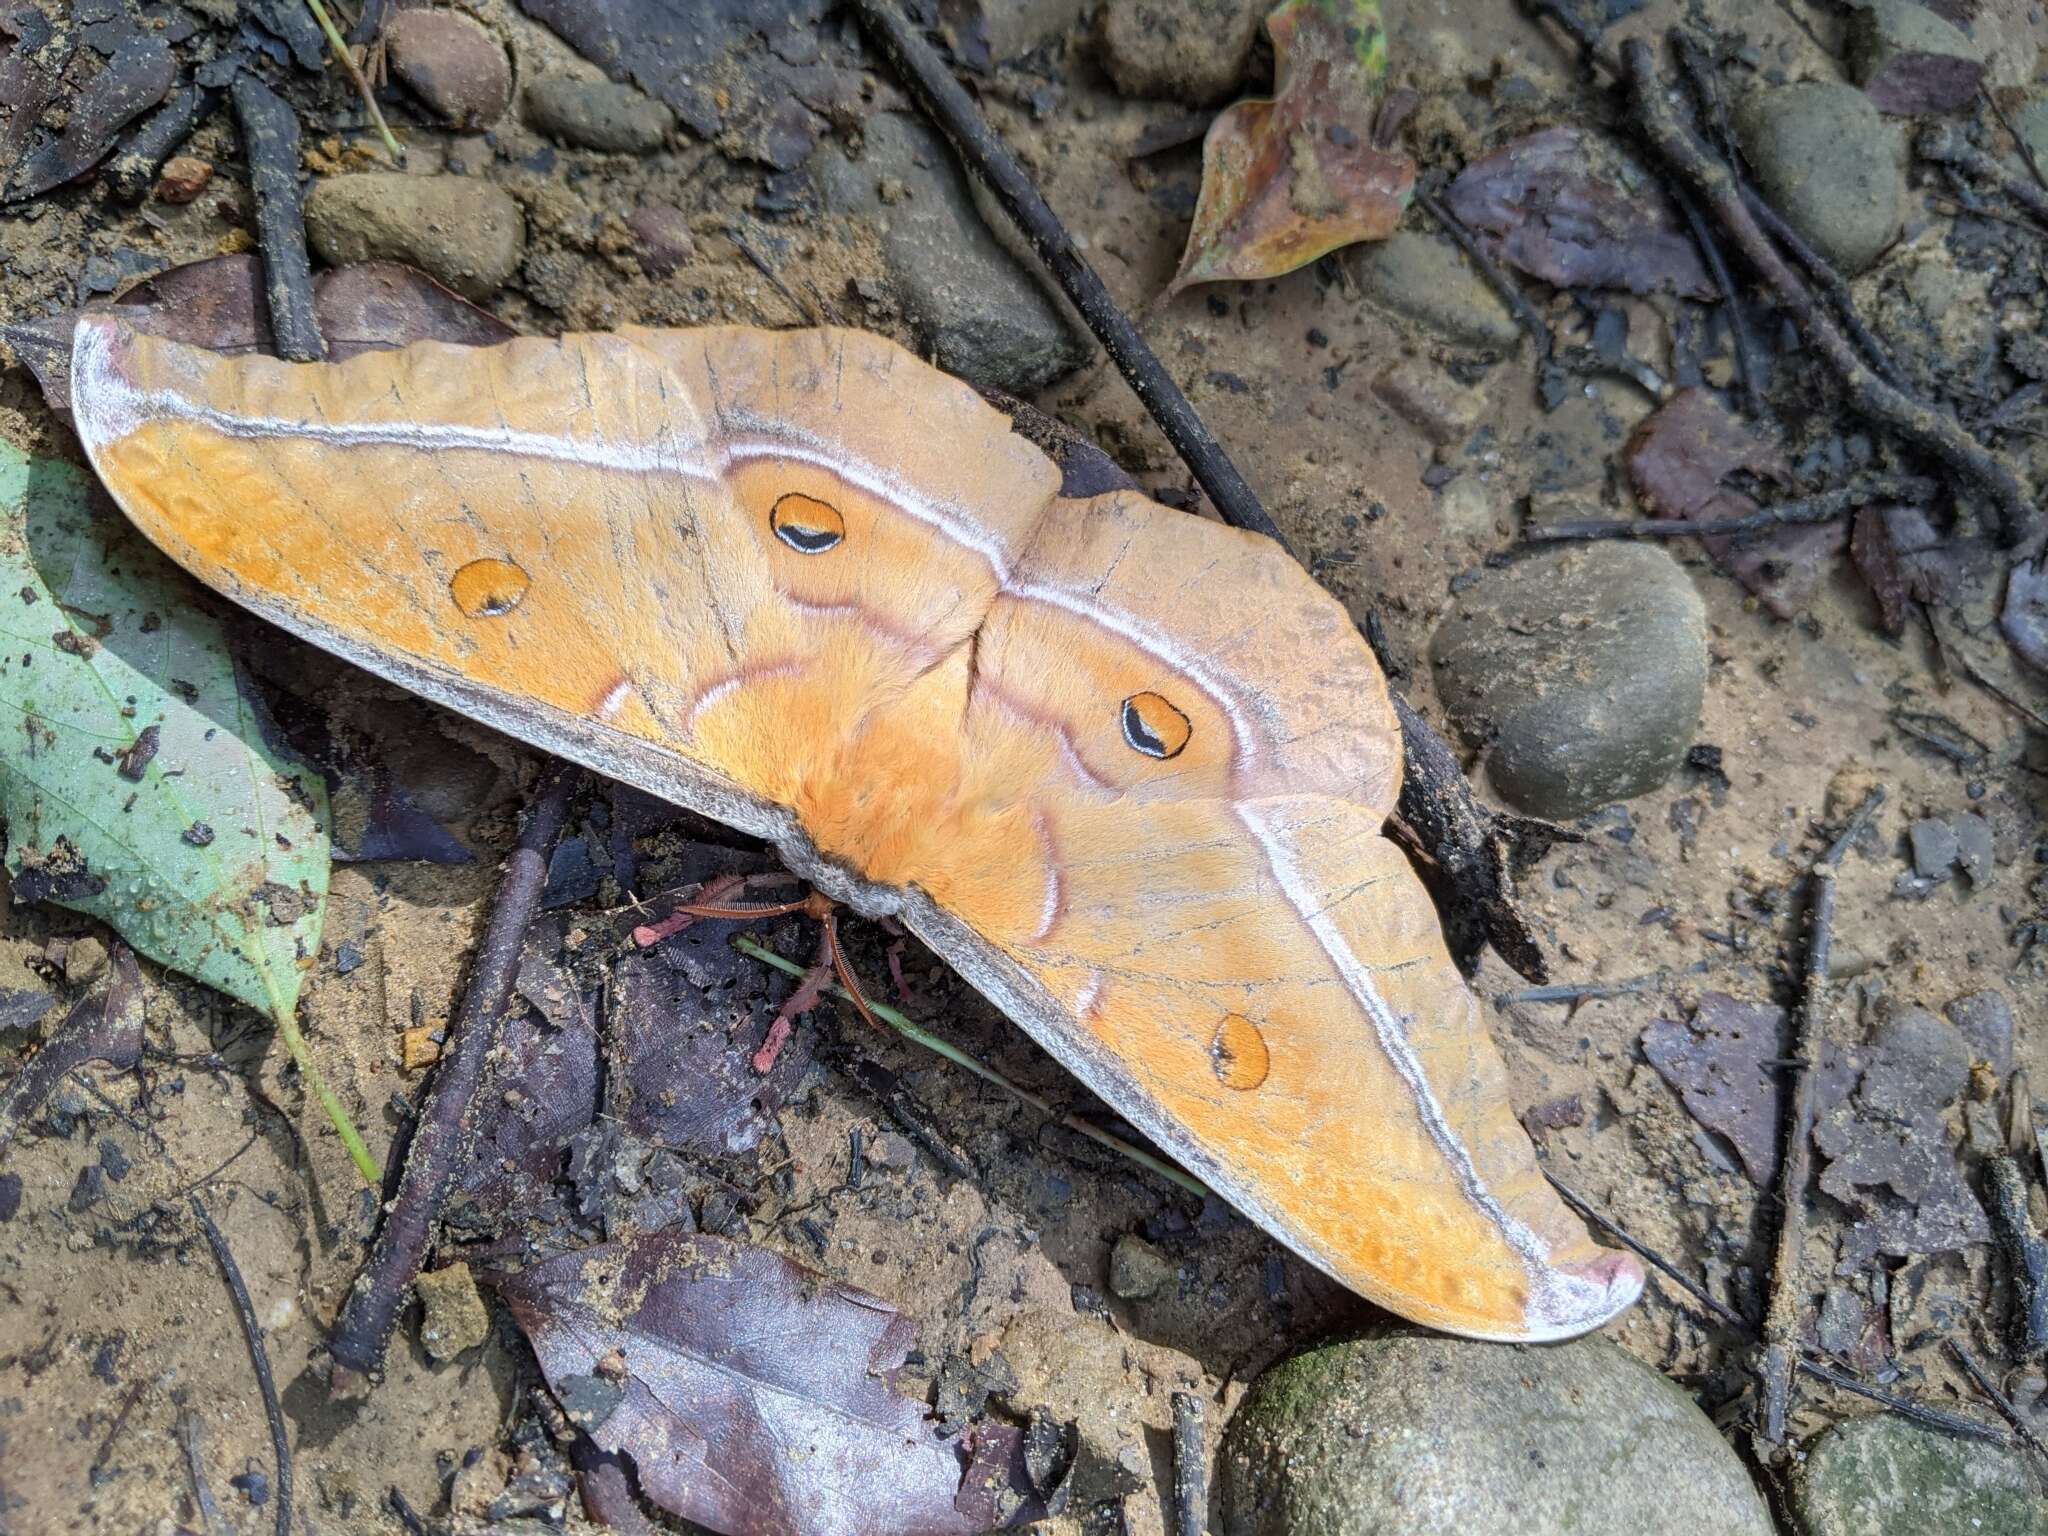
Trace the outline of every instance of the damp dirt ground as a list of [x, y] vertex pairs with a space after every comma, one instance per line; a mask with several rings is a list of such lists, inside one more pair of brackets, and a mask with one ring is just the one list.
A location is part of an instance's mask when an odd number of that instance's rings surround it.
[[[1637, 1039], [1655, 1017], [1681, 1018], [1705, 990], [1782, 999], [1798, 955], [1796, 881], [1857, 786], [1884, 785], [1876, 852], [1853, 851], [1841, 876], [1837, 936], [1866, 966], [1839, 987], [1830, 1032], [1860, 1038], [1859, 1006], [1874, 989], [1937, 1009], [1966, 992], [2001, 990], [2019, 1013], [2017, 1062], [2048, 1083], [2043, 977], [2012, 943], [2032, 905], [2044, 781], [2025, 759], [2024, 724], [1996, 699], [1942, 671], [1923, 633], [1889, 640], [1846, 561], [1795, 623], [1774, 618], [1695, 550], [1678, 546], [1708, 607], [1712, 665], [1696, 742], [1718, 748], [1724, 781], [1692, 769], [1587, 825], [1527, 875], [1520, 896], [1559, 981], [1612, 982], [1668, 971], [1647, 989], [1575, 1004], [1487, 1004], [1518, 1109], [1577, 1101], [1540, 1139], [1550, 1168], [1678, 1265], [1752, 1304], [1772, 1218], [1767, 1200], [1646, 1064]], [[84, 1073], [4, 1159], [23, 1182], [20, 1209], [0, 1230], [0, 1526], [15, 1533], [196, 1530], [190, 1441], [228, 1530], [256, 1532], [271, 1519], [228, 1479], [271, 1469], [269, 1438], [226, 1289], [183, 1204], [200, 1187], [246, 1278], [284, 1397], [306, 1530], [397, 1531], [389, 1490], [438, 1519], [459, 1471], [497, 1455], [537, 1376], [529, 1351], [501, 1311], [482, 1345], [447, 1363], [428, 1358], [409, 1310], [373, 1394], [335, 1402], [314, 1366], [372, 1227], [373, 1204], [258, 1022], [187, 982], [149, 971], [148, 1055], [139, 1073]], [[923, 1373], [999, 1351], [1059, 1414], [1097, 1413], [1131, 1426], [1151, 1465], [1123, 1518], [1141, 1536], [1164, 1532], [1171, 1392], [1207, 1396], [1213, 1435], [1252, 1377], [1287, 1349], [1366, 1313], [1332, 1284], [1264, 1238], [933, 1058], [829, 1008], [806, 1024], [818, 1057], [764, 1139], [743, 1236], [888, 1298], [914, 1320]], [[1192, 148], [1132, 165], [1137, 135], [1182, 109], [1120, 99], [1098, 68], [1080, 6], [1039, 0], [1002, 28], [1048, 44], [1062, 95], [1043, 120], [992, 92], [991, 112], [1299, 550], [1356, 614], [1376, 607], [1415, 702], [1434, 710], [1426, 646], [1460, 579], [1512, 544], [1530, 490], [1621, 485], [1613, 457], [1653, 403], [1627, 382], [1589, 384], [1545, 414], [1525, 352], [1472, 375], [1484, 407], [1466, 448], [1441, 455], [1370, 389], [1388, 363], [1458, 357], [1365, 303], [1349, 256], [1269, 282], [1158, 300], [1178, 255], [1199, 163]], [[531, 753], [451, 714], [421, 710], [392, 727], [390, 694], [341, 666], [307, 655], [283, 665], [365, 721], [477, 861], [451, 867], [389, 862], [338, 867], [308, 1014], [317, 1058], [381, 1154], [422, 1083], [400, 1058], [404, 1030], [449, 1016], [535, 761]], [[585, 259], [550, 309], [511, 288], [487, 305], [525, 330], [694, 321], [804, 324], [807, 295], [844, 300], [855, 279], [887, 285], [876, 252], [823, 220], [792, 223], [778, 285], [710, 229], [753, 201], [762, 173], [686, 139], [682, 150], [648, 159], [568, 154], [521, 201], [621, 217], [652, 196], [701, 216], [697, 256], [665, 280]], [[19, 318], [69, 304], [85, 256], [134, 247], [176, 263], [242, 245], [248, 217], [230, 128], [218, 118], [194, 142], [228, 197], [130, 210], [82, 185], [5, 224], [0, 315]], [[1485, 78], [1533, 81], [1554, 120], [1576, 120], [1572, 61], [1503, 0], [1391, 0], [1393, 74], [1436, 100]], [[1090, 1103], [1047, 1057], [915, 947], [902, 957], [912, 1012], [1016, 1080], [1085, 1113]], [[1681, 1313], [1661, 1284], [1608, 1332], [1624, 1348], [1682, 1381], [1736, 1430], [1748, 1409], [1740, 1353]], [[1152, 485], [1179, 492], [1186, 476], [1114, 371], [1097, 365], [1038, 399]], [[899, 1129], [863, 1086], [825, 1063], [848, 1041], [890, 1070], [975, 1173], [953, 1178], [922, 1154], [848, 1182], [853, 1132], [870, 1148]], [[1999, 866], [1984, 889], [1957, 878], [1918, 902], [1893, 899], [1907, 821], [1969, 809], [1994, 822]], [[1738, 24], [1761, 53], [1808, 61], [1840, 35], [1830, 14], [1791, 3], [1743, 8]], [[75, 455], [26, 371], [0, 372], [0, 433], [23, 448]], [[0, 907], [0, 972], [41, 965], [52, 941], [95, 931], [71, 913]], [[1147, 1233], [1177, 1273], [1148, 1301], [1112, 1295], [1109, 1254], [1124, 1233]], [[1923, 1265], [1921, 1282], [1966, 1308], [1989, 1304], [1989, 1264], [1983, 1248]], [[1893, 1340], [1899, 1382], [1948, 1407], [1969, 1397], [1938, 1350]], [[1899, 728], [1901, 709], [1939, 714], [1990, 749], [1982, 766], [1959, 765]], [[484, 9], [524, 67], [564, 46], [516, 13]], [[88, 1204], [72, 1195], [112, 1142], [126, 1170]], [[465, 146], [414, 119], [404, 132], [424, 166]], [[1842, 1399], [1803, 1393], [1795, 1436], [1849, 1411]], [[1525, 984], [1489, 955], [1473, 984], [1489, 1000]], [[854, 956], [870, 976], [888, 976], [885, 935], [857, 935]], [[1655, 0], [1621, 30], [1656, 36], [1681, 8]], [[308, 134], [322, 152], [370, 156], [362, 133]], [[2031, 60], [2043, 31], [2036, 12], [2004, 23]], [[1845, 1213], [1822, 1202], [1815, 1249], [1830, 1255]], [[336, 87], [316, 99], [340, 122], [349, 99]], [[1423, 480], [1439, 461], [1457, 473], [1441, 491]]]

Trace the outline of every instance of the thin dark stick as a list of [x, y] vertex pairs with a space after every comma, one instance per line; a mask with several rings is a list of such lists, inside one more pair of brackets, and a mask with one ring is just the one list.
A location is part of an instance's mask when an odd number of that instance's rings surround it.
[[1840, 378], [1849, 400], [1862, 414], [1883, 422], [1934, 454], [1982, 490], [1996, 506], [2006, 543], [2019, 543], [2035, 534], [2040, 519], [2013, 470], [1998, 456], [1970, 437], [1952, 416], [1913, 400], [1874, 371], [1773, 245], [1745, 202], [1730, 169], [1702, 142], [1670, 101], [1648, 45], [1632, 39], [1621, 50], [1637, 116], [1649, 143], [1672, 166], [1695, 185], [1721, 223]]
[[1604, 1229], [1625, 1247], [1670, 1279], [1703, 1307], [1717, 1320], [1753, 1336], [1755, 1329], [1751, 1321], [1717, 1298], [1646, 1244], [1642, 1243], [1617, 1223], [1546, 1170], [1545, 1177], [1564, 1199], [1584, 1216]]
[[940, 58], [892, 0], [855, 0], [855, 10], [924, 108], [1017, 225], [1154, 418], [1227, 523], [1266, 535], [1287, 548], [1286, 540], [1212, 434], [1074, 244], [1069, 234]]
[[1539, 364], [1548, 364], [1555, 344], [1548, 325], [1513, 280], [1491, 257], [1470, 230], [1431, 194], [1417, 190], [1415, 202], [1429, 213], [1460, 248], [1509, 308], [1516, 322], [1536, 343]]
[[178, 90], [132, 134], [126, 144], [106, 163], [102, 178], [119, 198], [129, 202], [139, 202], [151, 192], [164, 165], [182, 147], [199, 125], [217, 109], [225, 94], [217, 88], [193, 84]]
[[1761, 387], [1764, 365], [1751, 330], [1739, 290], [1734, 283], [1724, 255], [1710, 225], [1691, 193], [1682, 187], [1671, 188], [1722, 298], [1723, 309], [1728, 319], [1734, 356], [1746, 411], [1754, 420], [1768, 418]]
[[1838, 870], [1843, 857], [1885, 799], [1885, 790], [1877, 786], [1868, 793], [1849, 823], [1811, 868], [1812, 892], [1801, 1000], [1789, 1046], [1792, 1106], [1776, 1191], [1781, 1214], [1763, 1336], [1764, 1351], [1760, 1374], [1765, 1441], [1773, 1445], [1782, 1443], [1803, 1302], [1800, 1281], [1804, 1255], [1806, 1192], [1811, 1177], [1813, 1125], [1819, 1076], [1811, 1070], [1824, 1036], [1822, 1020], [1831, 950]]
[[1931, 480], [1910, 476], [1869, 477], [1810, 496], [1787, 500], [1744, 515], [1710, 519], [1579, 520], [1528, 527], [1523, 534], [1525, 543], [1622, 539], [1667, 539], [1751, 534], [1786, 526], [1827, 522], [1879, 501], [1923, 501], [1938, 489]]
[[[1875, 1402], [1931, 1428], [1965, 1438], [2005, 1445], [2006, 1437], [1990, 1427], [1881, 1389], [1815, 1357], [1815, 1352], [1803, 1346], [1797, 1365], [1799, 1372]], [[1702, 1305], [1713, 1317], [1753, 1338], [1757, 1330], [1750, 1321], [1725, 1304], [1594, 1205], [1546, 1172], [1545, 1176], [1568, 1203], [1634, 1253], [1652, 1265]]]
[[1562, 983], [1494, 994], [1492, 1001], [1496, 1009], [1519, 1004], [1569, 1004], [1635, 994], [1650, 990], [1672, 979], [1675, 975], [1699, 972], [1708, 968], [1704, 961], [1686, 968], [1683, 972], [1660, 971], [1607, 983]]
[[500, 881], [460, 1007], [449, 1025], [447, 1043], [421, 1111], [393, 1202], [328, 1341], [335, 1366], [334, 1390], [341, 1393], [356, 1384], [344, 1372], [366, 1377], [379, 1368], [403, 1298], [421, 1269], [437, 1217], [473, 1134], [471, 1111], [513, 987], [522, 945], [544, 887], [550, 851], [559, 836], [580, 771], [559, 761], [547, 768]]
[[246, 71], [234, 79], [232, 98], [248, 164], [269, 317], [279, 356], [292, 362], [325, 360], [327, 348], [316, 318], [299, 183], [300, 127], [293, 108]]
[[2027, 210], [2036, 220], [2048, 221], [2048, 193], [2030, 182], [2009, 175], [1995, 157], [1970, 144], [1959, 127], [1948, 123], [1933, 123], [1921, 130], [1915, 149], [1925, 159], [1957, 169], [1994, 187]]
[[256, 1377], [271, 1437], [275, 1462], [273, 1496], [275, 1500], [274, 1527], [277, 1536], [291, 1536], [292, 1494], [292, 1461], [287, 1428], [253, 1302], [224, 1236], [212, 1219], [198, 1195], [189, 1196], [189, 1204], [203, 1232], [232, 1297]]
[[2048, 1464], [2048, 1448], [2002, 1390], [1959, 1341], [1951, 1338], [1945, 1341], [1949, 1349], [1979, 1389], [2007, 1420], [2023, 1443]]
[[1887, 1392], [1818, 1360], [1803, 1356], [1797, 1363], [1801, 1373], [1867, 1399], [1932, 1428], [1961, 1437], [2001, 1445], [2009, 1444], [2008, 1438], [1988, 1425], [1934, 1408], [1910, 1398]]
[[1176, 1391], [1171, 1396], [1173, 1415], [1172, 1439], [1175, 1536], [1204, 1536], [1208, 1504], [1202, 1400], [1192, 1392]]
[[1732, 166], [1728, 170], [1743, 205], [1765, 234], [1784, 248], [1818, 288], [1831, 307], [1833, 314], [1865, 360], [1879, 376], [1909, 397], [1912, 393], [1908, 380], [1883, 344], [1862, 319], [1845, 278]]

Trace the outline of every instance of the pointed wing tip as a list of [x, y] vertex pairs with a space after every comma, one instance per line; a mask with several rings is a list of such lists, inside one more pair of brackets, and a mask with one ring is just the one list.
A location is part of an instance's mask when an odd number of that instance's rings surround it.
[[1590, 1332], [1613, 1320], [1639, 1298], [1647, 1277], [1642, 1264], [1632, 1253], [1601, 1249], [1592, 1259], [1551, 1269], [1525, 1309], [1523, 1342], [1558, 1342]]
[[108, 314], [87, 312], [79, 317], [72, 336], [71, 399], [75, 429], [90, 459], [101, 447], [128, 434], [138, 423], [133, 331], [125, 322]]

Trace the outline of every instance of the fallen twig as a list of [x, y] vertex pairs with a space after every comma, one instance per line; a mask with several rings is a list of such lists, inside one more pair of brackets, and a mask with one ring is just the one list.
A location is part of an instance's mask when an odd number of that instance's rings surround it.
[[[1879, 1388], [1816, 1357], [1817, 1352], [1802, 1344], [1796, 1367], [1801, 1373], [1880, 1404], [1890, 1410], [1936, 1430], [1964, 1438], [2005, 1445], [2008, 1438], [1991, 1427]], [[1717, 1320], [1754, 1339], [1757, 1331], [1753, 1322], [1711, 1294], [1700, 1284], [1547, 1171], [1545, 1176], [1562, 1197], [1580, 1213], [1681, 1288]]]
[[1844, 856], [1883, 802], [1886, 791], [1877, 786], [1868, 793], [1842, 832], [1814, 863], [1801, 999], [1789, 1045], [1792, 1106], [1776, 1191], [1781, 1214], [1763, 1334], [1764, 1353], [1760, 1371], [1764, 1437], [1770, 1445], [1782, 1444], [1803, 1303], [1800, 1282], [1804, 1253], [1806, 1193], [1811, 1174], [1812, 1136], [1818, 1077], [1811, 1069], [1822, 1040], [1838, 870]]
[[2025, 209], [2039, 222], [2048, 225], [2048, 192], [2028, 181], [2009, 175], [1997, 158], [1970, 144], [1959, 126], [1952, 123], [1936, 121], [1923, 128], [1916, 142], [1916, 149], [1922, 158], [1954, 168], [1993, 187]]
[[1712, 212], [1842, 382], [1849, 401], [1860, 413], [1886, 424], [1942, 460], [1987, 496], [1996, 508], [2004, 542], [2015, 545], [2034, 536], [2040, 520], [2016, 474], [2004, 460], [1968, 435], [1951, 415], [1914, 400], [1874, 370], [1764, 232], [1730, 169], [1703, 141], [1673, 104], [1648, 44], [1633, 39], [1622, 46], [1622, 62], [1639, 123], [1652, 147], [1702, 194]]
[[1429, 192], [1418, 189], [1414, 200], [1429, 213], [1458, 246], [1508, 307], [1520, 328], [1531, 337], [1537, 348], [1539, 371], [1551, 365], [1554, 343], [1550, 328], [1512, 278], [1492, 258], [1468, 228]]
[[292, 1536], [292, 1464], [288, 1432], [253, 1302], [228, 1244], [197, 1194], [189, 1196], [189, 1205], [199, 1223], [231, 1295], [257, 1381], [272, 1442], [275, 1465], [272, 1493], [276, 1536]]
[[1017, 225], [1188, 466], [1227, 523], [1262, 533], [1286, 547], [1286, 540], [1205, 424], [1075, 245], [1072, 238], [934, 50], [892, 0], [855, 0], [855, 10], [924, 108]]
[[1202, 1400], [1192, 1392], [1176, 1391], [1172, 1394], [1173, 1425], [1172, 1429], [1174, 1536], [1204, 1536], [1208, 1504]]
[[421, 1269], [438, 1214], [472, 1136], [470, 1112], [512, 990], [523, 942], [545, 883], [549, 854], [561, 830], [580, 771], [559, 761], [546, 769], [501, 880], [459, 1009], [449, 1025], [446, 1045], [414, 1131], [396, 1194], [329, 1339], [337, 1394], [357, 1385], [346, 1373], [365, 1378], [379, 1368], [403, 1298]]
[[252, 74], [237, 74], [231, 93], [249, 170], [270, 324], [279, 356], [292, 362], [325, 360], [327, 348], [316, 317], [299, 182], [301, 129], [293, 109]]
[[1978, 1388], [2008, 1421], [2023, 1444], [2048, 1464], [2048, 1448], [2005, 1393], [1958, 1340], [1951, 1338], [1945, 1341], [1950, 1351]]
[[1710, 519], [1575, 520], [1526, 527], [1523, 541], [1531, 543], [1617, 539], [1665, 539], [1745, 535], [1782, 527], [1833, 521], [1865, 506], [1883, 502], [1923, 502], [1939, 489], [1932, 480], [1911, 476], [1863, 477], [1846, 485], [1768, 506], [1750, 514]]
[[188, 1478], [205, 1536], [229, 1536], [230, 1528], [223, 1519], [205, 1472], [200, 1447], [204, 1422], [196, 1412], [187, 1409], [179, 1413], [174, 1428], [184, 1456]]

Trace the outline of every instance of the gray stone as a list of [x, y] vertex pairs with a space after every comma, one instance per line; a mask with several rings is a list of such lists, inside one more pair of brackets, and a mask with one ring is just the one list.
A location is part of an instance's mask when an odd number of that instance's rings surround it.
[[1631, 1536], [1771, 1536], [1772, 1522], [1742, 1463], [1683, 1390], [1602, 1338], [1528, 1350], [1445, 1337], [1404, 1333], [1327, 1343], [1283, 1362], [1259, 1379], [1231, 1421], [1218, 1458], [1222, 1536], [1438, 1536], [1445, 1532], [1513, 1532], [1517, 1536], [1581, 1536], [1587, 1532], [1627, 1532]]
[[1738, 104], [1734, 126], [1764, 192], [1786, 219], [1833, 264], [1852, 277], [1871, 267], [1900, 231], [1906, 157], [1902, 126], [1884, 117], [1865, 93], [1847, 84], [1811, 81], [1755, 90]]
[[1974, 1060], [1986, 1062], [2001, 1082], [2011, 1072], [2013, 1064], [2014, 1017], [2010, 1005], [1999, 992], [1987, 990], [1960, 997], [1949, 1003], [1943, 1012], [1970, 1047]]
[[1991, 1445], [1948, 1437], [1916, 1426], [1901, 1417], [1879, 1414], [1836, 1425], [1821, 1435], [1792, 1483], [1792, 1504], [1807, 1536], [2048, 1536], [2048, 1504], [2035, 1491], [2019, 1456]]
[[1915, 872], [1923, 878], [1938, 881], [1948, 878], [1956, 862], [1959, 846], [1956, 831], [1948, 821], [1931, 817], [1918, 819], [1909, 826], [1908, 836]]
[[479, 128], [498, 121], [509, 107], [513, 88], [512, 71], [503, 46], [479, 21], [455, 11], [406, 9], [391, 14], [383, 32], [386, 54], [393, 72], [440, 120], [456, 128]]
[[863, 126], [865, 149], [858, 161], [849, 159], [836, 147], [822, 147], [812, 160], [822, 202], [832, 213], [861, 219], [877, 230], [884, 264], [905, 316], [940, 366], [974, 384], [1028, 395], [1087, 360], [1088, 349], [1037, 281], [990, 233], [951, 154], [926, 126], [898, 113], [871, 116]]
[[1174, 1279], [1175, 1267], [1172, 1261], [1155, 1246], [1135, 1234], [1126, 1233], [1119, 1236], [1113, 1247], [1110, 1261], [1109, 1284], [1112, 1293], [1124, 1300], [1143, 1300], [1154, 1296]]
[[1117, 87], [1125, 96], [1169, 98], [1198, 106], [1219, 102], [1232, 95], [1246, 74], [1264, 15], [1270, 7], [1257, 0], [1109, 0], [1102, 10], [1099, 23], [1104, 65]]
[[1867, 0], [1849, 15], [1845, 53], [1851, 76], [1881, 111], [1902, 115], [1955, 112], [1975, 99], [1985, 71], [1982, 49], [1954, 25], [1912, 0]]
[[1995, 837], [1990, 823], [1980, 815], [1966, 812], [1951, 818], [1957, 845], [1957, 860], [1973, 886], [1980, 888], [1989, 883], [1995, 872]]
[[522, 103], [525, 119], [536, 131], [573, 146], [609, 153], [645, 153], [660, 147], [675, 124], [671, 109], [628, 85], [606, 80], [589, 80], [563, 75], [542, 76], [527, 85]]
[[377, 172], [316, 180], [307, 196], [304, 213], [310, 244], [326, 263], [337, 266], [378, 258], [413, 264], [467, 298], [488, 298], [516, 274], [525, 248], [524, 218], [518, 204], [499, 187], [474, 178]]
[[1641, 794], [1664, 782], [1681, 762], [1697, 728], [1708, 668], [1705, 607], [1685, 570], [1666, 551], [1604, 542], [1541, 555], [1481, 575], [1433, 636], [1431, 651], [1439, 693], [1457, 726], [1473, 745], [1484, 748], [1493, 789], [1523, 811], [1555, 819], [1571, 819], [1606, 804]]
[[1458, 248], [1445, 238], [1400, 230], [1386, 240], [1365, 246], [1358, 273], [1368, 299], [1399, 317], [1421, 325], [1456, 344], [1502, 350], [1514, 347], [1521, 333], [1505, 303]]

